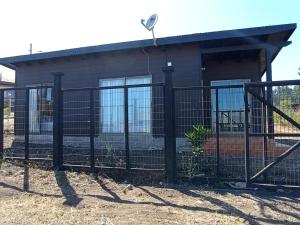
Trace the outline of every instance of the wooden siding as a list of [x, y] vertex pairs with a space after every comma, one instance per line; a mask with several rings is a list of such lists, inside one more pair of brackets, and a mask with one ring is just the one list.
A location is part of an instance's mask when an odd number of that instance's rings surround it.
[[[52, 72], [60, 72], [64, 73], [62, 80], [62, 88], [69, 88], [98, 87], [99, 79], [132, 76], [147, 75], [149, 70], [152, 76], [152, 83], [164, 82], [164, 75], [161, 69], [170, 61], [175, 69], [173, 76], [173, 85], [182, 87], [197, 86], [202, 85], [202, 79], [204, 85], [208, 85], [210, 81], [215, 80], [244, 79], [250, 79], [254, 81], [260, 80], [259, 59], [228, 60], [220, 62], [218, 61], [211, 61], [205, 62], [206, 70], [201, 72], [200, 51], [198, 44], [186, 44], [166, 47], [162, 48], [150, 48], [146, 49], [147, 53], [140, 49], [112, 52], [82, 56], [70, 57], [53, 60], [47, 60], [38, 62], [24, 63], [18, 65], [16, 72], [16, 87], [22, 87], [34, 84], [46, 84], [53, 83], [53, 79]], [[69, 123], [70, 133], [77, 127]], [[198, 103], [202, 96], [196, 97], [192, 98]], [[83, 121], [90, 120], [84, 116], [79, 119]], [[95, 122], [99, 121], [99, 115], [96, 115]], [[83, 134], [88, 135], [88, 128]], [[152, 118], [155, 120], [154, 108]], [[22, 123], [21, 119], [15, 123]], [[88, 126], [88, 123], [83, 123], [84, 126]], [[148, 66], [148, 55], [149, 57], [149, 69]], [[193, 121], [190, 121], [191, 125], [193, 125]], [[208, 126], [211, 121], [207, 121]], [[65, 125], [64, 129], [69, 129]], [[154, 128], [153, 133], [155, 134], [156, 132]], [[97, 132], [100, 130], [96, 127]], [[179, 132], [177, 135], [182, 136]], [[180, 121], [175, 121], [180, 124]]]

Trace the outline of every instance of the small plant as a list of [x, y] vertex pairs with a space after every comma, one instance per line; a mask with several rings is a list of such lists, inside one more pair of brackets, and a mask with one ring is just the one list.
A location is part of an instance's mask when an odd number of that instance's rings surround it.
[[183, 169], [185, 176], [186, 174], [188, 178], [190, 178], [196, 174], [196, 166], [197, 166], [195, 162], [195, 159], [193, 155], [191, 156], [187, 155], [189, 156], [182, 156], [182, 159], [184, 163], [183, 164]]
[[109, 165], [115, 167], [113, 166], [120, 167], [124, 167], [126, 163], [125, 163], [123, 159], [118, 158], [118, 154], [117, 153], [113, 147], [114, 146], [110, 143], [106, 143], [105, 145], [106, 153], [106, 160], [108, 161]]
[[106, 154], [106, 158], [109, 163], [109, 164], [113, 164], [115, 159], [114, 149], [113, 148], [112, 144], [108, 143], [105, 143]]
[[10, 111], [9, 112], [9, 107], [4, 107], [4, 115], [9, 115]]
[[202, 125], [193, 125], [191, 131], [187, 133], [185, 133], [185, 136], [192, 146], [192, 153], [190, 153], [183, 157], [184, 164], [183, 169], [186, 175], [190, 178], [199, 172], [200, 167], [199, 162], [200, 158], [198, 157], [203, 151], [204, 153], [204, 144], [205, 142], [208, 138], [211, 133], [211, 130], [206, 128]]
[[211, 130], [206, 128], [202, 125], [193, 125], [191, 131], [187, 133], [185, 133], [185, 136], [192, 146], [192, 153], [195, 155], [197, 155], [203, 152], [204, 150], [204, 146], [203, 146], [205, 142], [211, 133]]

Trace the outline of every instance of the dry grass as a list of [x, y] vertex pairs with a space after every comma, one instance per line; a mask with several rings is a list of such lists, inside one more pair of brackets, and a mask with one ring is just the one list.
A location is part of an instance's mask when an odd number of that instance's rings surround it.
[[196, 224], [249, 224], [253, 225], [264, 224], [300, 224], [300, 209], [298, 193], [289, 194], [276, 192], [272, 193], [260, 192], [254, 193], [229, 190], [206, 190], [184, 186], [171, 188], [143, 186], [134, 186], [132, 190], [128, 190], [126, 183], [117, 183], [108, 178], [100, 177], [95, 178], [89, 175], [72, 172], [62, 172], [46, 171], [30, 168], [30, 191], [26, 193], [22, 191], [24, 174], [23, 168], [4, 163], [0, 171], [0, 224], [36, 225], [41, 224], [55, 225], [76, 224], [100, 225], [134, 224], [142, 225], [147, 224], [185, 224], [189, 225]]

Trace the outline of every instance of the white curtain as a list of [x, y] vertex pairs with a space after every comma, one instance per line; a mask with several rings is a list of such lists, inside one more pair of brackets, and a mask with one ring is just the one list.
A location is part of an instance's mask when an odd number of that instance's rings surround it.
[[[132, 132], [150, 132], [151, 128], [151, 87], [139, 87], [135, 88], [128, 88], [128, 111], [129, 131]], [[145, 76], [143, 77], [134, 77], [126, 79], [126, 85], [145, 84], [151, 84], [151, 76]]]
[[[120, 133], [124, 132], [124, 90], [119, 88], [115, 89], [105, 89], [100, 91], [100, 97], [101, 105], [100, 109], [101, 121], [101, 131], [104, 133]], [[100, 80], [100, 87], [118, 86], [122, 86], [125, 82], [124, 78], [120, 78], [116, 79], [106, 79]]]
[[30, 89], [29, 92], [29, 132], [38, 132], [40, 131], [39, 126], [39, 121], [38, 104], [38, 89]]

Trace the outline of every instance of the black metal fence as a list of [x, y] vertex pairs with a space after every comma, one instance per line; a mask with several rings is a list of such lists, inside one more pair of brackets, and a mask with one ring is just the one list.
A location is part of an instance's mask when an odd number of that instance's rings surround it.
[[62, 107], [63, 113], [63, 162], [67, 165], [77, 165], [103, 167], [114, 167], [132, 169], [164, 169], [164, 109], [163, 84], [146, 84], [142, 85], [138, 85], [107, 87], [82, 89], [67, 89], [62, 91], [63, 99]]
[[[6, 89], [0, 90], [0, 105], [3, 109], [0, 114], [0, 127], [2, 131], [0, 136], [1, 156], [5, 158], [32, 160], [50, 160], [56, 168], [77, 166], [82, 167], [89, 167], [92, 171], [96, 168], [112, 168], [154, 170], [165, 171], [168, 182], [175, 182], [178, 176], [190, 177], [201, 174], [201, 177], [244, 181], [248, 184], [255, 182], [266, 183], [300, 185], [300, 158], [299, 154], [300, 126], [300, 81], [292, 81], [251, 83], [241, 85], [218, 85], [195, 87], [172, 87], [172, 67], [165, 68], [165, 83], [104, 86], [93, 88], [61, 89], [62, 74], [55, 74], [54, 86], [46, 86]], [[14, 90], [14, 112], [7, 113], [5, 105], [5, 92]]]
[[246, 105], [245, 126], [248, 127], [245, 141], [246, 165], [248, 172], [246, 175], [246, 183], [259, 182], [277, 184], [277, 183], [293, 185], [300, 185], [300, 132], [300, 80], [297, 81], [283, 81], [256, 83], [249, 83], [245, 85], [245, 97]]
[[[245, 160], [244, 159], [244, 122], [243, 85], [236, 85], [232, 86], [217, 86], [205, 87], [183, 88], [175, 88], [174, 97], [176, 108], [175, 112], [176, 128], [177, 169], [181, 174], [190, 176], [194, 174], [200, 174], [211, 177], [220, 177], [228, 179], [244, 179]], [[204, 150], [200, 154], [196, 154], [191, 151], [192, 146], [186, 136], [192, 129], [195, 126], [202, 126], [209, 131], [209, 135], [205, 137], [198, 136], [203, 139], [203, 146]]]

